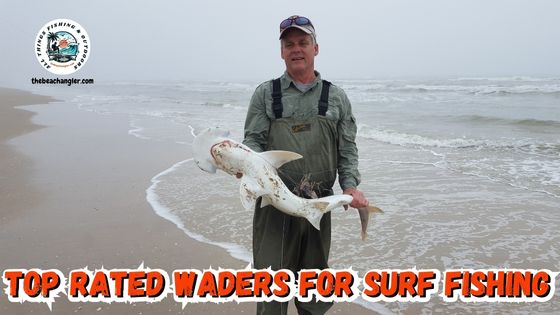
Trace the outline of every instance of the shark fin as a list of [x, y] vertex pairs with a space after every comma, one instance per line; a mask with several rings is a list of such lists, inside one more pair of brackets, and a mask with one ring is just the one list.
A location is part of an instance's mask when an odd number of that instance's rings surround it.
[[320, 223], [324, 213], [323, 212], [315, 211], [317, 212], [314, 212], [309, 216], [305, 218], [310, 222], [310, 224], [318, 230], [320, 230]]
[[294, 152], [288, 151], [272, 150], [274, 151], [265, 151], [258, 154], [269, 163], [276, 168], [280, 168], [283, 164], [302, 158], [303, 156], [299, 154]]
[[241, 201], [245, 209], [250, 210], [254, 210], [257, 198], [265, 194], [265, 192], [261, 186], [254, 180], [247, 176], [243, 176], [241, 180], [240, 189], [240, 193]]
[[266, 196], [263, 196], [261, 202], [261, 208], [269, 205], [272, 205], [271, 199]]
[[377, 207], [373, 206], [367, 206], [366, 208], [369, 213], [383, 213], [384, 211]]

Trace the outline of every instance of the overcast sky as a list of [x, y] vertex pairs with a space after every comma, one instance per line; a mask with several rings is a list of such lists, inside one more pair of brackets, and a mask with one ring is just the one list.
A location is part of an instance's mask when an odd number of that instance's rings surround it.
[[374, 78], [514, 76], [533, 76], [560, 77], [560, 0], [438, 0], [282, 1], [242, 0], [170, 1], [68, 1], [58, 0], [54, 2], [0, 0], [0, 27], [2, 34], [0, 45], [0, 84], [8, 82], [12, 85], [27, 84], [31, 77], [55, 77], [40, 66], [34, 55], [34, 43], [37, 33], [46, 22], [58, 18], [70, 18], [85, 27], [91, 39], [91, 54], [86, 65], [71, 77], [93, 78], [98, 82], [108, 80], [227, 80], [263, 81], [279, 75], [285, 70], [280, 55], [278, 36], [280, 21], [294, 13], [309, 17], [316, 27], [320, 49], [315, 65], [325, 78], [337, 79], [352, 78]]

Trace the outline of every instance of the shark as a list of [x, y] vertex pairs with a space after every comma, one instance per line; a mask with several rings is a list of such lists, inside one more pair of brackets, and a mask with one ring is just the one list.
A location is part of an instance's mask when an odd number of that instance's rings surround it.
[[[196, 135], [192, 145], [193, 159], [198, 167], [202, 170], [214, 174], [219, 169], [226, 173], [240, 178], [240, 196], [243, 207], [249, 210], [254, 210], [258, 198], [261, 198], [261, 207], [271, 205], [286, 214], [307, 219], [314, 228], [320, 231], [320, 221], [324, 214], [339, 207], [348, 206], [354, 198], [349, 195], [335, 195], [314, 199], [304, 199], [291, 192], [278, 175], [278, 168], [287, 163], [302, 158], [300, 154], [294, 152], [277, 150], [257, 152], [245, 145], [229, 138], [230, 131], [218, 128], [206, 128]], [[364, 241], [366, 237], [370, 213], [383, 212], [379, 208], [372, 206], [358, 209], [362, 231], [361, 236]]]

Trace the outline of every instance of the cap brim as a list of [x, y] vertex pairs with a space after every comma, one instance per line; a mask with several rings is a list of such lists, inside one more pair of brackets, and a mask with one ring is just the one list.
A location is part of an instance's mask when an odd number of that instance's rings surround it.
[[280, 35], [279, 39], [282, 39], [283, 34], [288, 30], [292, 28], [296, 28], [300, 30], [301, 30], [307, 34], [313, 35], [314, 33], [313, 31], [309, 29], [302, 26], [296, 25], [297, 24], [293, 24], [289, 26], [280, 33]]

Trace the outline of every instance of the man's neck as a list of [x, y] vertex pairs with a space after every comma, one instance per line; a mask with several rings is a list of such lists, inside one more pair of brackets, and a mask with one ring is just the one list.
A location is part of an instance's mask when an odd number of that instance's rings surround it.
[[299, 83], [308, 84], [312, 83], [316, 78], [315, 71], [311, 71], [291, 73], [289, 71], [288, 73], [293, 80]]

